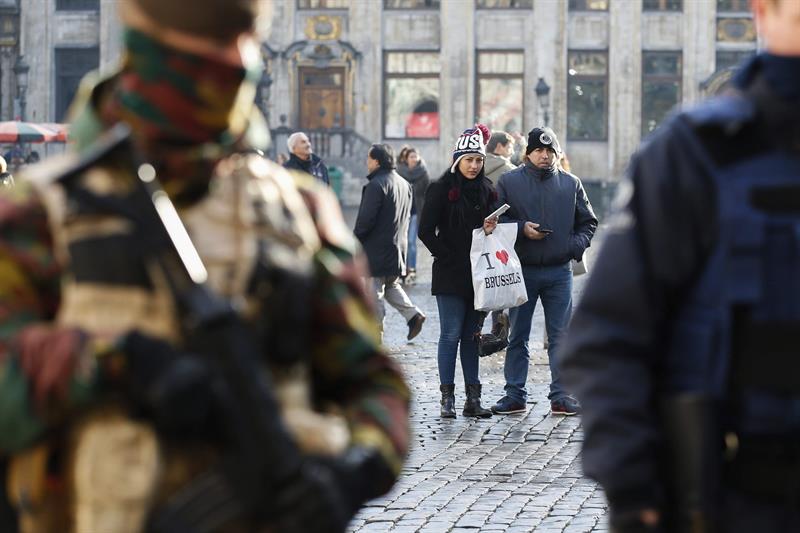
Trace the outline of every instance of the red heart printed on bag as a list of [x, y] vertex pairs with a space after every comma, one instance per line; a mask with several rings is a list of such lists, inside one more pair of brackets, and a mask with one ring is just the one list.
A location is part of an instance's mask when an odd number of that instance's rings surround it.
[[509, 254], [505, 250], [501, 250], [496, 252], [496, 256], [505, 266], [507, 263], [509, 258]]

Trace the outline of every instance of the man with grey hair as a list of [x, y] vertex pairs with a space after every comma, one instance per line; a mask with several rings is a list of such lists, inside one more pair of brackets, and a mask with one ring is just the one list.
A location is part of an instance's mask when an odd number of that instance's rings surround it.
[[287, 146], [290, 154], [289, 159], [283, 166], [287, 169], [300, 171], [311, 175], [328, 185], [330, 184], [328, 169], [319, 156], [313, 153], [312, 149], [312, 145], [307, 135], [302, 132], [294, 132], [287, 140]]

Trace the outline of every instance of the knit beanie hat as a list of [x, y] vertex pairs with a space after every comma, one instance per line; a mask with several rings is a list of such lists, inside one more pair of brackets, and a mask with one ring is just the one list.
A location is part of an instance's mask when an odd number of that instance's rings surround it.
[[212, 38], [222, 42], [232, 38], [241, 33], [252, 29], [259, 11], [259, 0], [202, 0], [198, 2], [187, 2], [183, 0], [128, 0], [133, 1], [149, 16], [163, 25], [183, 32]]
[[476, 124], [473, 128], [467, 129], [459, 136], [455, 145], [453, 153], [453, 162], [450, 171], [455, 174], [459, 161], [465, 156], [469, 154], [476, 154], [486, 157], [486, 145], [490, 138], [490, 132], [486, 125], [480, 124]]
[[538, 127], [531, 130], [528, 135], [526, 151], [526, 155], [531, 153], [535, 148], [548, 148], [554, 151], [557, 155], [561, 155], [561, 149], [557, 138], [553, 130], [548, 127], [539, 128]]

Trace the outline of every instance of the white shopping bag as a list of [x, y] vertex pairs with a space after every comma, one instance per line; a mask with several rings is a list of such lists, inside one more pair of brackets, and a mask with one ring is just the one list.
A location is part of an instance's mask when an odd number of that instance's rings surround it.
[[481, 227], [473, 231], [470, 256], [473, 284], [475, 296], [474, 301], [475, 310], [490, 311], [512, 308], [527, 302], [527, 293], [523, 278], [522, 267], [514, 248], [517, 234], [517, 223], [503, 223], [497, 225], [493, 233], [487, 236]]

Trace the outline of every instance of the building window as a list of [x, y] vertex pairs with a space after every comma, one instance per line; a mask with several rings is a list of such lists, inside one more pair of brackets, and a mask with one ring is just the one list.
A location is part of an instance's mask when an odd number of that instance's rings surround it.
[[56, 10], [63, 11], [70, 11], [91, 10], [95, 11], [99, 10], [99, 0], [56, 0]]
[[500, 9], [532, 9], [533, 5], [533, 0], [476, 0], [476, 9], [491, 9], [495, 8]]
[[736, 13], [749, 13], [749, 0], [717, 0], [717, 12]]
[[716, 51], [716, 57], [715, 70], [719, 71], [729, 67], [738, 65], [755, 55], [755, 50], [747, 50], [745, 51]]
[[493, 130], [503, 130], [508, 132], [521, 131], [522, 127], [521, 120], [523, 116], [523, 95], [524, 53], [520, 51], [493, 51], [489, 52], [478, 52], [477, 85], [476, 95], [478, 120], [486, 124]]
[[569, 0], [569, 11], [608, 11], [608, 4], [609, 0]]
[[297, 8], [301, 10], [306, 9], [347, 9], [349, 6], [350, 0], [297, 0]]
[[675, 105], [679, 103], [681, 99], [682, 71], [682, 52], [643, 52], [642, 61], [642, 137], [653, 131]]
[[99, 48], [55, 48], [55, 80], [56, 86], [55, 95], [56, 113], [55, 120], [63, 121], [70, 104], [74, 98], [81, 80], [87, 73], [99, 67]]
[[672, 11], [677, 12], [682, 11], [682, 0], [643, 0], [643, 11]]
[[570, 51], [568, 55], [568, 89], [567, 112], [567, 136], [569, 140], [605, 140], [607, 136], [607, 125], [608, 53], [604, 51]]
[[735, 17], [729, 18], [717, 18], [717, 41], [729, 43], [748, 43], [755, 42], [756, 38], [756, 32], [753, 18]]
[[440, 0], [384, 0], [384, 9], [440, 9]]
[[439, 75], [441, 68], [440, 56], [438, 52], [412, 52], [385, 52], [384, 60], [384, 137], [388, 139], [407, 138], [439, 138], [439, 107], [440, 85]]

